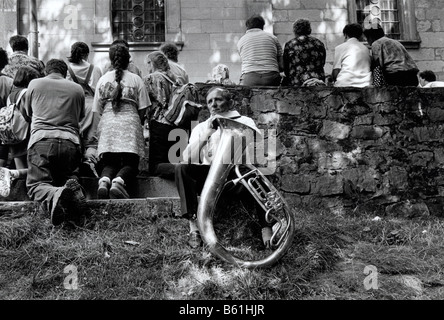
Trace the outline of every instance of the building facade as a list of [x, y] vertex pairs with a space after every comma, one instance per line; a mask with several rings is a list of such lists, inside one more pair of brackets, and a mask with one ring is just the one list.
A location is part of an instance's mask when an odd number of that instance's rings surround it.
[[[349, 22], [370, 23], [376, 21], [382, 22], [387, 34], [405, 44], [421, 70], [429, 69], [434, 71], [440, 79], [444, 79], [444, 1], [436, 0], [34, 0], [36, 10], [31, 10], [33, 0], [3, 0], [0, 4], [0, 46], [11, 51], [8, 42], [10, 36], [17, 33], [30, 36], [37, 33], [39, 58], [45, 61], [51, 58], [65, 58], [69, 56], [71, 43], [83, 41], [89, 44], [91, 49], [90, 61], [100, 66], [105, 66], [109, 45], [114, 39], [122, 38], [130, 42], [133, 60], [145, 72], [144, 59], [148, 52], [156, 49], [165, 41], [174, 41], [180, 48], [179, 62], [185, 66], [192, 82], [204, 82], [210, 78], [212, 68], [220, 62], [230, 67], [230, 78], [238, 83], [240, 75], [240, 58], [237, 51], [237, 42], [245, 32], [245, 21], [252, 13], [260, 13], [266, 20], [266, 31], [276, 34], [282, 45], [293, 37], [292, 24], [296, 19], [305, 18], [312, 22], [312, 34], [323, 41], [327, 49], [326, 74], [331, 72], [335, 46], [343, 42], [342, 28]], [[33, 30], [33, 21], [37, 22], [38, 30]]]

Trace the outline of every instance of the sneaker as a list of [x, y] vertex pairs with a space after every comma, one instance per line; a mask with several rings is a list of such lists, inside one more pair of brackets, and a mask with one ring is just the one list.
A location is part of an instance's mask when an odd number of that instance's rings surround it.
[[10, 194], [11, 186], [11, 182], [12, 178], [11, 177], [10, 170], [6, 168], [2, 167], [0, 167], [0, 196], [5, 198], [9, 196]]
[[60, 195], [56, 195], [54, 199], [55, 203], [51, 211], [51, 223], [56, 226], [61, 224], [66, 221], [72, 210], [73, 201], [74, 197], [74, 192], [70, 189], [66, 187], [63, 187], [62, 192], [61, 190]]
[[109, 194], [111, 199], [128, 199], [130, 198], [129, 195], [126, 190], [124, 185], [123, 184], [116, 181], [113, 181], [112, 184], [111, 189], [110, 187]]
[[99, 185], [97, 191], [97, 198], [100, 199], [109, 199], [109, 183], [106, 181], [102, 181], [104, 180], [100, 181], [99, 180]]
[[268, 249], [271, 247], [271, 243], [270, 243], [273, 232], [272, 228], [270, 227], [265, 227], [263, 228], [262, 229], [262, 237], [265, 248]]
[[199, 231], [194, 231], [189, 234], [188, 245], [193, 248], [197, 248], [202, 246], [203, 244], [202, 238], [201, 237]]

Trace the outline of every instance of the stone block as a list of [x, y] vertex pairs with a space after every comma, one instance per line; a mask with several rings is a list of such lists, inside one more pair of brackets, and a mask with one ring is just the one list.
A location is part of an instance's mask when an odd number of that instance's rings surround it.
[[383, 135], [384, 131], [381, 127], [374, 125], [372, 126], [357, 126], [353, 127], [351, 134], [351, 136], [355, 139], [371, 140], [375, 140], [381, 138]]
[[411, 156], [411, 160], [410, 162], [412, 166], [427, 167], [429, 163], [433, 160], [434, 155], [433, 152], [422, 151], [424, 152], [419, 152], [415, 153]]
[[430, 212], [426, 204], [422, 202], [415, 203], [408, 200], [391, 205], [387, 206], [386, 210], [386, 214], [391, 217], [410, 218], [429, 216]]
[[324, 174], [324, 175], [312, 180], [311, 190], [312, 188], [313, 194], [317, 194], [323, 196], [327, 196], [338, 195], [343, 193], [343, 179], [342, 175], [336, 174], [337, 175]]
[[182, 23], [182, 31], [188, 34], [196, 33], [199, 34], [206, 29], [202, 29], [201, 21], [199, 20], [183, 20]]
[[301, 7], [301, 1], [299, 0], [271, 0], [272, 5], [274, 10], [287, 10], [300, 9]]
[[[314, 22], [319, 22], [323, 21], [323, 12], [318, 10], [289, 10], [288, 13], [288, 17], [289, 21], [293, 23], [295, 21], [302, 18], [306, 19], [313, 23]], [[292, 29], [289, 30], [292, 31]]]
[[342, 175], [344, 180], [348, 180], [352, 183], [356, 190], [368, 192], [376, 192], [378, 186], [381, 182], [381, 178], [379, 173], [375, 169], [371, 167], [365, 167], [361, 166], [357, 168], [346, 169], [342, 171]]
[[271, 96], [265, 95], [256, 95], [252, 97], [250, 106], [252, 110], [256, 111], [257, 112], [272, 112], [276, 111], [276, 105], [275, 107], [276, 101]]
[[332, 171], [343, 170], [357, 163], [352, 153], [347, 153], [340, 151], [335, 151], [330, 153], [325, 153], [323, 152], [319, 154], [318, 159], [318, 172], [322, 173]]
[[432, 123], [433, 122], [443, 122], [444, 120], [444, 109], [440, 108], [428, 108], [427, 110], [426, 108], [426, 113], [429, 117]]
[[341, 140], [348, 138], [351, 130], [350, 126], [337, 122], [328, 120], [324, 120], [322, 128], [320, 132], [320, 136], [334, 141]]
[[290, 174], [283, 176], [281, 182], [281, 189], [286, 192], [302, 194], [309, 194], [310, 192], [310, 185], [311, 177], [308, 175], [303, 175], [305, 174], [299, 175]]
[[387, 176], [389, 185], [397, 189], [398, 190], [406, 190], [408, 187], [408, 174], [406, 170], [404, 168], [400, 167], [394, 166], [387, 172]]
[[278, 100], [276, 103], [276, 109], [279, 114], [299, 115], [301, 115], [302, 111], [302, 104], [297, 104], [297, 101], [286, 101]]

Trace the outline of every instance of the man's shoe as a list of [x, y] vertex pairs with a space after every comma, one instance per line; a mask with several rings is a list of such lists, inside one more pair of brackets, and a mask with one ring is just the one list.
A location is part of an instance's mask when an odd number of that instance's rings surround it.
[[201, 247], [203, 244], [202, 238], [201, 237], [199, 231], [194, 231], [189, 234], [189, 236], [188, 243], [190, 247], [195, 248]]
[[65, 184], [65, 186], [73, 191], [74, 195], [74, 200], [78, 202], [78, 204], [82, 205], [86, 205], [86, 198], [84, 194], [83, 189], [78, 180], [74, 179], [69, 179]]
[[124, 185], [121, 183], [117, 181], [112, 181], [112, 185], [109, 191], [109, 195], [111, 199], [128, 199], [130, 198], [129, 195], [126, 190]]
[[74, 179], [70, 179], [65, 183], [65, 187], [69, 189], [73, 192], [73, 202], [70, 214], [67, 218], [74, 221], [79, 221], [80, 216], [87, 214], [87, 205], [86, 198], [84, 194], [83, 189], [78, 180]]
[[55, 195], [54, 203], [51, 212], [51, 223], [56, 226], [61, 224], [68, 219], [73, 208], [72, 208], [74, 196], [74, 192], [70, 189], [64, 186], [59, 195]]
[[99, 185], [97, 191], [97, 198], [100, 199], [109, 199], [109, 184], [107, 181], [99, 180]]

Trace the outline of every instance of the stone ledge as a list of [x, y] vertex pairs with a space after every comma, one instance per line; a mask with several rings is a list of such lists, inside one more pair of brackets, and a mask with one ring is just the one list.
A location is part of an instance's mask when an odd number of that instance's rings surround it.
[[[136, 184], [128, 189], [128, 191], [132, 199], [136, 199], [174, 197], [178, 197], [177, 190], [174, 181], [164, 179], [157, 177], [138, 177]], [[0, 201], [31, 201], [27, 194], [26, 183], [24, 179], [13, 180], [10, 195], [6, 198], [0, 198]], [[97, 199], [98, 178], [80, 178], [81, 185], [84, 187], [87, 200], [92, 200]]]
[[[87, 200], [88, 207], [92, 210], [92, 215], [110, 215], [110, 216], [130, 214], [134, 212], [137, 212], [148, 217], [159, 217], [174, 216], [176, 212], [180, 212], [180, 199], [177, 197], [159, 197], [155, 198], [137, 199], [113, 200]], [[0, 217], [6, 215], [12, 215], [26, 212], [31, 213], [42, 210], [39, 202], [33, 201], [24, 201], [6, 202], [4, 201], [0, 203]]]

